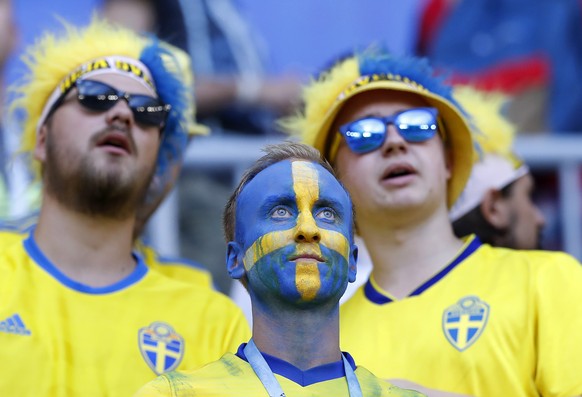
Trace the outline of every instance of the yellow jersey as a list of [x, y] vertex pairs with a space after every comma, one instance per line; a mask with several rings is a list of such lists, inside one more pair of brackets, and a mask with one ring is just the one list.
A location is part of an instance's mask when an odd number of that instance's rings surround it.
[[226, 352], [234, 351], [241, 342], [249, 338], [250, 331], [242, 313], [227, 297], [209, 288], [196, 286], [167, 277], [156, 270], [147, 267], [139, 254], [134, 254], [137, 264], [132, 274], [113, 285], [98, 288], [87, 286], [72, 280], [58, 270], [41, 252], [31, 235], [27, 238], [4, 247], [0, 254], [0, 374], [0, 396], [52, 396], [56, 397], [85, 396], [129, 396], [145, 383], [162, 373], [176, 369], [193, 369], [218, 359]]
[[517, 251], [483, 245], [473, 236], [466, 240], [464, 247], [452, 262], [406, 298], [398, 300], [379, 287], [372, 278], [346, 303], [340, 308], [341, 338], [342, 349], [349, 350], [360, 363], [383, 379], [405, 379], [429, 388], [475, 396], [572, 396], [582, 394], [582, 269], [575, 259], [564, 253], [536, 251]]
[[[219, 360], [195, 371], [185, 372], [173, 372], [162, 375], [139, 390], [135, 397], [192, 397], [196, 396], [213, 397], [256, 397], [269, 396], [265, 388], [244, 356], [242, 345], [236, 354], [228, 353]], [[349, 396], [348, 387], [342, 362], [328, 364], [303, 371], [284, 361], [266, 354], [262, 354], [275, 376], [286, 396], [293, 397], [306, 397], [325, 396], [334, 397]], [[414, 391], [401, 389], [377, 378], [363, 367], [356, 367], [352, 357], [346, 354], [358, 380], [364, 397], [419, 397], [423, 395]]]

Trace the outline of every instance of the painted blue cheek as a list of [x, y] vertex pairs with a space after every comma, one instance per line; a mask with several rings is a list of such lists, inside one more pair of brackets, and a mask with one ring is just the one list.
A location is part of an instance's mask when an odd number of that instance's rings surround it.
[[258, 282], [262, 284], [260, 288], [265, 287], [277, 294], [281, 294], [292, 300], [299, 299], [300, 296], [295, 285], [295, 281], [296, 269], [294, 264], [287, 262], [287, 258], [295, 252], [295, 246], [287, 246], [267, 254], [258, 260], [250, 271], [254, 282]]

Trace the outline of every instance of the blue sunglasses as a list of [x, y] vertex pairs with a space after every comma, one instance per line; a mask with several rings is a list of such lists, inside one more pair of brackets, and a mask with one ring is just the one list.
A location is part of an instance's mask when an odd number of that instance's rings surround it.
[[341, 126], [339, 129], [351, 151], [359, 154], [368, 153], [381, 147], [385, 141], [389, 124], [393, 124], [396, 129], [403, 139], [409, 142], [417, 143], [426, 141], [434, 137], [438, 130], [437, 125], [437, 109], [429, 107], [423, 107], [404, 110], [393, 115], [385, 117], [367, 117], [353, 121]]

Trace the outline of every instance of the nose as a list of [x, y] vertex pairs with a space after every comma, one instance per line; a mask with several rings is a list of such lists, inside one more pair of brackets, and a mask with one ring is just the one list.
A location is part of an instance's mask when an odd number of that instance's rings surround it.
[[118, 122], [122, 123], [126, 126], [130, 126], [134, 123], [133, 114], [129, 106], [127, 99], [121, 96], [114, 106], [107, 111], [106, 117], [108, 124], [112, 124]]
[[301, 212], [297, 220], [297, 224], [295, 228], [295, 241], [305, 243], [318, 243], [321, 238], [320, 230], [310, 212]]
[[389, 154], [397, 152], [405, 152], [407, 147], [407, 143], [397, 130], [393, 124], [389, 123], [386, 127], [386, 136], [383, 144], [382, 149], [383, 154]]

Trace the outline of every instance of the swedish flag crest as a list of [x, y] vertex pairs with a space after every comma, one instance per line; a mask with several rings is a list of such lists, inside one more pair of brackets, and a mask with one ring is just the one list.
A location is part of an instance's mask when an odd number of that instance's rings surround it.
[[141, 328], [138, 333], [138, 340], [140, 352], [148, 365], [157, 375], [161, 375], [162, 373], [174, 370], [179, 364], [183, 357], [185, 347], [183, 338], [168, 324], [161, 322], [155, 322], [146, 327]]
[[459, 351], [463, 351], [472, 345], [480, 336], [484, 330], [488, 319], [490, 309], [488, 304], [475, 296], [466, 296], [461, 299], [455, 304], [447, 308], [444, 312], [442, 321], [444, 334], [449, 342]]

